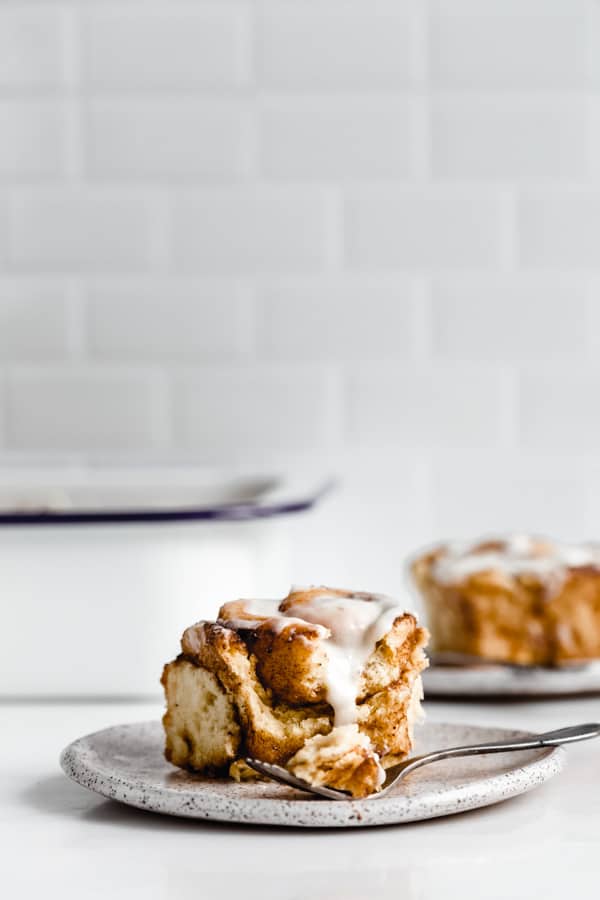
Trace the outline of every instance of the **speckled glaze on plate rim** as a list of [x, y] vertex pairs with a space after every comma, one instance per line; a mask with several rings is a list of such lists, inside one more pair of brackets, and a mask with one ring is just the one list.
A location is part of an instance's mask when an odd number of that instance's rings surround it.
[[[163, 732], [159, 722], [145, 722], [111, 727], [79, 739], [63, 750], [60, 760], [64, 773], [81, 785], [105, 797], [145, 810], [167, 815], [235, 823], [299, 827], [358, 827], [406, 823], [452, 814], [493, 804], [529, 791], [560, 772], [566, 756], [561, 748], [550, 748], [440, 763], [424, 769], [387, 798], [356, 801], [331, 801], [315, 799], [274, 783], [238, 784], [222, 779], [206, 779], [183, 772], [169, 765], [162, 756]], [[416, 752], [453, 745], [522, 736], [524, 732], [497, 728], [425, 722], [420, 728]], [[448, 775], [448, 765], [452, 766], [452, 779]]]

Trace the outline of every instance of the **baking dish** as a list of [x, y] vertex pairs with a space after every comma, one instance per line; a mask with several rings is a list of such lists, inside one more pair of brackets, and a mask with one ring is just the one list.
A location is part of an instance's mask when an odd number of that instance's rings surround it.
[[191, 621], [201, 619], [221, 603], [239, 596], [276, 596], [287, 589], [291, 581], [289, 519], [292, 514], [309, 513], [329, 486], [324, 480], [291, 479], [287, 476], [234, 474], [189, 470], [114, 470], [79, 472], [9, 472], [0, 474], [0, 590], [4, 620], [0, 633], [0, 695], [5, 696], [73, 696], [134, 697], [158, 695], [161, 664], [178, 650], [173, 639]]

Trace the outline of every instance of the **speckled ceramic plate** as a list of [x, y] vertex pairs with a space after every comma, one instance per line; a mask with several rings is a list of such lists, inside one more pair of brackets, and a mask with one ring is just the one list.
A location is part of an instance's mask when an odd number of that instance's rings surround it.
[[446, 698], [459, 697], [524, 697], [553, 697], [600, 693], [600, 661], [558, 669], [487, 664], [453, 665], [432, 664], [422, 675], [426, 697], [438, 696]]
[[[67, 775], [82, 785], [104, 796], [145, 810], [177, 816], [241, 823], [281, 826], [323, 827], [369, 826], [409, 822], [452, 814], [502, 801], [532, 789], [559, 772], [563, 766], [564, 754], [560, 747], [444, 761], [419, 770], [385, 798], [359, 801], [331, 801], [319, 799], [273, 783], [249, 783], [243, 784], [191, 775], [169, 765], [163, 758], [163, 731], [158, 722], [116, 726], [81, 738], [67, 747], [61, 755], [61, 765]], [[456, 745], [515, 737], [524, 733], [500, 729], [427, 722], [418, 729], [415, 754]]]

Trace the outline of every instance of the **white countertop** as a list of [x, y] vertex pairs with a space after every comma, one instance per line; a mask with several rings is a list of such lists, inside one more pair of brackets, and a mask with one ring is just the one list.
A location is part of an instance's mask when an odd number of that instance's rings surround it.
[[[69, 781], [59, 770], [58, 755], [63, 746], [79, 736], [111, 724], [159, 717], [160, 704], [92, 703], [8, 703], [1, 706], [2, 736], [0, 751], [0, 837], [3, 895], [9, 897], [105, 898], [135, 900], [192, 897], [213, 900], [224, 898], [274, 900], [367, 900], [449, 898], [548, 899], [597, 894], [600, 872], [600, 740], [568, 747], [568, 765], [564, 773], [531, 793], [489, 808], [417, 824], [353, 830], [294, 830], [222, 825], [161, 817], [104, 800]], [[600, 699], [504, 704], [426, 703], [430, 719], [544, 730], [578, 722], [600, 720]]]

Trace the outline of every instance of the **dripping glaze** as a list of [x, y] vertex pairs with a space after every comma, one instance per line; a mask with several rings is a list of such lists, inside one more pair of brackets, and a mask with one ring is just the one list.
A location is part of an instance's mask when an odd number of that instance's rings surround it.
[[334, 710], [334, 727], [356, 724], [358, 712], [356, 702], [362, 671], [377, 642], [390, 630], [395, 619], [407, 612], [391, 598], [380, 594], [344, 592], [322, 589], [293, 587], [289, 597], [292, 601], [284, 610], [276, 600], [243, 601], [243, 617], [219, 620], [224, 626], [236, 629], [250, 629], [265, 625], [279, 632], [293, 624], [300, 624], [304, 627], [313, 628], [322, 640], [327, 659], [325, 682], [328, 702]]
[[442, 553], [435, 561], [432, 567], [432, 575], [441, 583], [454, 583], [477, 573], [489, 571], [497, 571], [510, 576], [529, 574], [544, 577], [563, 578], [569, 569], [586, 566], [600, 567], [600, 547], [591, 545], [573, 545], [545, 540], [537, 540], [527, 535], [518, 534], [490, 542], [500, 544], [497, 548], [487, 549], [480, 544], [451, 543], [445, 546]]

